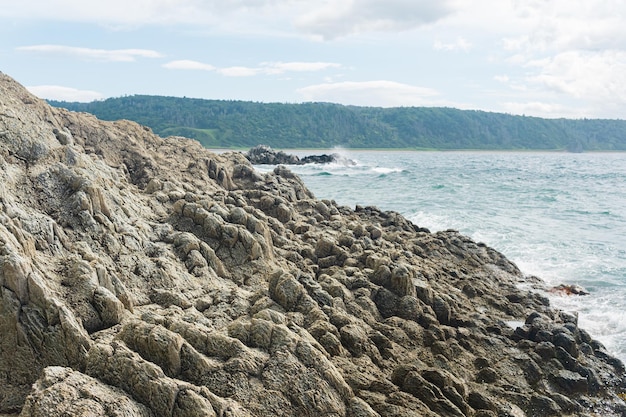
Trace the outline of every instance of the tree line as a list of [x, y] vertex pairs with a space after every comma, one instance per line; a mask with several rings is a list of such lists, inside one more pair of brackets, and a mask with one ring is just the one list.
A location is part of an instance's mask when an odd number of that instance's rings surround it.
[[262, 144], [281, 149], [346, 147], [351, 148], [368, 148], [514, 150], [542, 150], [597, 151], [626, 150], [626, 120], [592, 119], [550, 119], [440, 107], [406, 107], [390, 108], [347, 106], [330, 103], [267, 103], [227, 100], [210, 100], [161, 96], [133, 95], [85, 103], [49, 101], [51, 105], [71, 110], [91, 113], [103, 120], [128, 119], [149, 127], [160, 136], [183, 136], [196, 139], [209, 148], [247, 148]]

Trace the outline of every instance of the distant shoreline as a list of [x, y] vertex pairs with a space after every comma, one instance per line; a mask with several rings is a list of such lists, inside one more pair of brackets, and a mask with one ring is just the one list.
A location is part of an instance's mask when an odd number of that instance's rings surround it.
[[[310, 148], [272, 148], [278, 151], [286, 151], [295, 152], [305, 151], [322, 152], [339, 152], [343, 151], [350, 152], [438, 152], [447, 153], [454, 152], [497, 153], [554, 153], [575, 154], [626, 153], [626, 150], [592, 150], [581, 152], [574, 152], [556, 149], [552, 150], [540, 149], [426, 149], [404, 148], [347, 148], [343, 147], [337, 148], [330, 148], [326, 147], [318, 148]], [[233, 148], [207, 148], [209, 151], [217, 153], [234, 152], [246, 152], [251, 148], [243, 147], [237, 147]]]
[[196, 139], [207, 148], [251, 148], [261, 143], [276, 149], [306, 148], [321, 149], [336, 146], [367, 149], [454, 150], [484, 149], [505, 150], [529, 149], [582, 151], [601, 150], [626, 150], [626, 119], [547, 119], [481, 111], [464, 110], [442, 107], [380, 108], [336, 105], [327, 103], [273, 104], [211, 100], [192, 100], [184, 98], [137, 95], [87, 103], [50, 102], [53, 106], [63, 107], [69, 110], [90, 113], [103, 120], [131, 120], [148, 127], [160, 137], [180, 136]]

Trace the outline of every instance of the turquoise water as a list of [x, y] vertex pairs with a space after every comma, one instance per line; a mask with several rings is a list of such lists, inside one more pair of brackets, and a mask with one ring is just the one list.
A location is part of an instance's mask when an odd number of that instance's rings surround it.
[[[416, 224], [432, 231], [455, 229], [502, 252], [525, 273], [540, 276], [548, 285], [579, 284], [591, 293], [587, 297], [550, 296], [554, 307], [579, 313], [579, 324], [604, 343], [607, 348], [626, 363], [626, 153], [583, 153], [449, 152], [413, 152], [339, 151], [345, 157], [357, 161], [356, 165], [341, 164], [290, 166], [291, 170], [299, 174], [317, 198], [334, 200], [341, 205], [375, 205], [382, 209], [398, 211]], [[273, 167], [256, 167], [265, 172]], [[302, 157], [312, 152], [296, 152]]]

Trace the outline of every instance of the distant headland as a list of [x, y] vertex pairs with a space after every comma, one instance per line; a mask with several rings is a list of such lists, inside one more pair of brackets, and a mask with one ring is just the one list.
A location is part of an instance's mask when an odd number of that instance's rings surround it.
[[149, 127], [160, 136], [182, 136], [195, 139], [208, 148], [248, 149], [262, 143], [277, 149], [327, 149], [339, 146], [350, 148], [461, 150], [554, 150], [575, 152], [592, 151], [626, 151], [626, 120], [580, 119], [550, 119], [450, 108], [416, 107], [384, 108], [348, 106], [329, 103], [307, 103], [295, 104], [195, 99], [157, 96], [134, 95], [86, 103], [49, 101], [53, 106], [66, 108], [70, 110], [91, 113], [104, 120], [128, 119]]

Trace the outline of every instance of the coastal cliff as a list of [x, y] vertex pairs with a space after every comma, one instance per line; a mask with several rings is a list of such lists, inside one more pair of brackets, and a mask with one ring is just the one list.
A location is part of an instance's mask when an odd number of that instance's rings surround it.
[[624, 366], [577, 324], [577, 316], [551, 308], [538, 279], [526, 276], [500, 253], [451, 230], [432, 234], [396, 214], [371, 207], [350, 208], [314, 198], [298, 177], [281, 165], [270, 174], [259, 174], [242, 153], [214, 154], [196, 142], [181, 137], [160, 138], [144, 127], [129, 121], [103, 122], [90, 115], [51, 107], [0, 72], [0, 382], [0, 413], [24, 416], [276, 416], [541, 416], [626, 415]]

